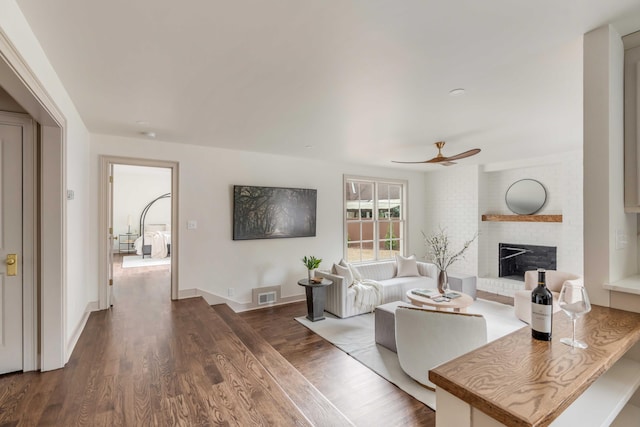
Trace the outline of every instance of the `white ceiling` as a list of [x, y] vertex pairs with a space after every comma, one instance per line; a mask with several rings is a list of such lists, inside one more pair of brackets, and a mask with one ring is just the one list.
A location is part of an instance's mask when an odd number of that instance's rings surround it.
[[[311, 1], [289, 0], [180, 1], [170, 0], [16, 0], [91, 132], [138, 137], [142, 131], [155, 131], [159, 140], [296, 156], [304, 156], [422, 170], [441, 168], [437, 165], [395, 166], [389, 160], [425, 160], [435, 155], [434, 141], [446, 140], [445, 155], [481, 147], [480, 155], [463, 160], [459, 164], [500, 162], [582, 149], [582, 34], [609, 22], [623, 35], [640, 29], [640, 0], [542, 0], [527, 2], [519, 0], [333, 0]], [[466, 95], [452, 98], [447, 92], [462, 87]]]

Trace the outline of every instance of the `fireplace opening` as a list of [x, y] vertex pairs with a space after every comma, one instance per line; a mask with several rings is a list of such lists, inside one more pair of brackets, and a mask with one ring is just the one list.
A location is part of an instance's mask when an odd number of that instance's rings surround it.
[[535, 270], [538, 268], [542, 268], [550, 270], [556, 270], [556, 247], [518, 244], [504, 243], [499, 243], [499, 276], [510, 279], [524, 281], [524, 272], [530, 270]]

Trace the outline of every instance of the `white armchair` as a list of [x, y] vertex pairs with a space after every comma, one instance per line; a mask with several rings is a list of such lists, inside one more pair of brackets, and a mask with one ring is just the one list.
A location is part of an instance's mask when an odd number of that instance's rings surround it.
[[487, 343], [487, 329], [486, 320], [482, 315], [441, 311], [410, 307], [399, 306], [396, 310], [395, 326], [397, 353], [400, 365], [405, 373], [426, 387], [434, 390], [435, 386], [428, 378], [428, 371], [441, 364], [462, 355]]
[[[525, 290], [517, 291], [514, 296], [514, 308], [516, 316], [521, 320], [527, 323], [531, 323], [531, 292], [537, 285], [538, 276], [536, 270], [525, 271]], [[546, 270], [545, 279], [547, 288], [552, 292], [553, 298], [553, 313], [561, 311], [557, 301], [563, 284], [567, 281], [570, 280], [584, 286], [583, 278], [578, 275], [570, 273], [553, 270]]]

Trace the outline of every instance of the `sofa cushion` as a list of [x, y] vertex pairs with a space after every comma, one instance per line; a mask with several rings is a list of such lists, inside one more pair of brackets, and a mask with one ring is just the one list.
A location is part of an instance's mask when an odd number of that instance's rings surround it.
[[378, 281], [387, 279], [392, 278], [396, 276], [396, 261], [380, 261], [364, 264], [359, 264], [357, 268], [361, 275], [363, 279], [369, 279]]
[[398, 286], [402, 287], [406, 289], [421, 288], [437, 288], [437, 283], [435, 279], [423, 276], [418, 276], [416, 277], [398, 277], [384, 280], [380, 280], [379, 283], [384, 287], [389, 287]]
[[338, 276], [342, 276], [344, 279], [347, 286], [351, 286], [353, 284], [354, 280], [353, 276], [349, 267], [346, 267], [338, 264], [334, 264], [334, 268]]
[[420, 275], [418, 271], [417, 265], [417, 261], [414, 255], [408, 257], [404, 257], [396, 253], [397, 270], [396, 277], [414, 277]]

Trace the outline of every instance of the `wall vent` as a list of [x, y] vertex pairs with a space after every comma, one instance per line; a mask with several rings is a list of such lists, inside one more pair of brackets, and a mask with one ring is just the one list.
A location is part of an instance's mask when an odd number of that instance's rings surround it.
[[266, 286], [252, 289], [252, 306], [256, 307], [267, 304], [272, 304], [277, 302], [281, 300], [281, 285], [275, 285], [273, 286]]
[[258, 296], [258, 305], [268, 304], [276, 302], [277, 298], [276, 292], [274, 291], [270, 291], [272, 292], [259, 293]]

